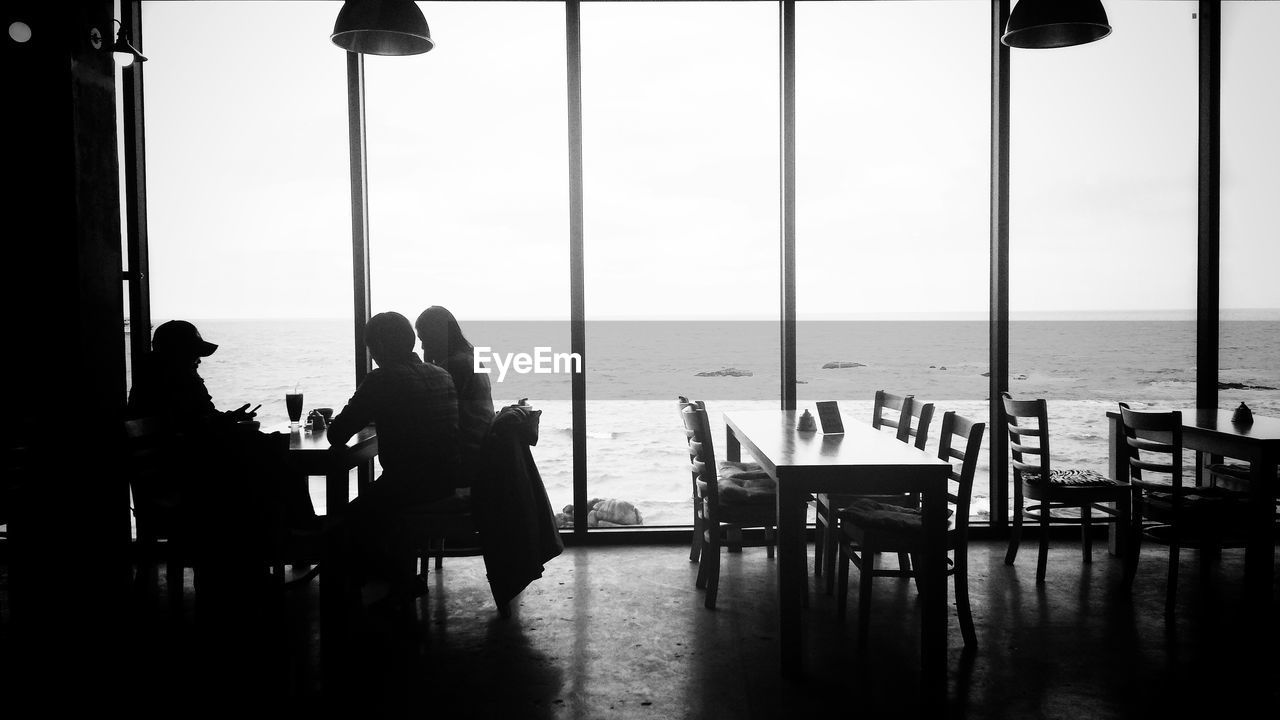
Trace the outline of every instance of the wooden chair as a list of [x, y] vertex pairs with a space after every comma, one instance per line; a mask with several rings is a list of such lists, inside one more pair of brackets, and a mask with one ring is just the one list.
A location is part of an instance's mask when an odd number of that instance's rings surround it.
[[[875, 395], [871, 425], [874, 429], [892, 429], [899, 441], [912, 443], [920, 450], [925, 450], [934, 409], [933, 404], [917, 402], [912, 395], [898, 395], [879, 390]], [[825, 593], [832, 594], [835, 583], [836, 547], [838, 542], [835, 512], [862, 496], [819, 493], [814, 495], [815, 507], [815, 575], [825, 577]], [[900, 496], [894, 503], [918, 507], [918, 499], [911, 496]], [[900, 567], [906, 569], [910, 558], [904, 553], [899, 556]], [[889, 500], [884, 497], [876, 497], [877, 500]]]
[[763, 538], [754, 542], [744, 533], [739, 541], [746, 546], [766, 546], [768, 557], [773, 558], [776, 541], [776, 483], [763, 471], [742, 471], [732, 463], [717, 464], [705, 405], [702, 401], [689, 402], [681, 411], [688, 445], [691, 468], [700, 509], [701, 536], [700, 561], [695, 587], [706, 590], [705, 608], [715, 609], [720, 572], [720, 549], [726, 544], [729, 533], [740, 533], [748, 529], [763, 529]]
[[[400, 546], [398, 553], [400, 568], [394, 591], [409, 595], [419, 595], [418, 588], [425, 588], [425, 577], [430, 557], [434, 556], [437, 571], [442, 568], [442, 558], [447, 554], [452, 557], [477, 556], [483, 554], [478, 528], [470, 507], [470, 498], [456, 495], [440, 501], [407, 507], [399, 515], [397, 536]], [[498, 608], [501, 617], [509, 617], [509, 607], [502, 603]], [[451, 549], [446, 550], [446, 542], [451, 543]]]
[[[320, 536], [317, 529], [291, 528], [267, 508], [274, 508], [273, 492], [261, 484], [284, 482], [287, 436], [263, 436], [260, 444], [230, 447], [218, 457], [215, 471], [206, 461], [189, 457], [181, 441], [160, 418], [144, 417], [125, 421], [125, 465], [132, 498], [136, 532], [139, 582], [149, 579], [160, 563], [164, 563], [168, 602], [173, 610], [181, 611], [185, 586], [185, 569], [192, 568], [198, 590], [200, 575], [200, 546], [208, 554], [211, 538], [197, 539], [197, 532], [211, 532], [208, 526], [198, 531], [194, 504], [202, 501], [192, 497], [194, 483], [210, 481], [208, 473], [225, 472], [229, 474], [216, 480], [234, 494], [238, 482], [246, 488], [242, 515], [226, 527], [225, 541], [232, 544], [243, 540], [235, 533], [259, 532], [254, 545], [236, 545], [244, 560], [269, 568], [273, 581], [286, 589], [307, 582], [318, 574]], [[295, 571], [310, 568], [288, 579], [284, 565], [293, 564]], [[272, 456], [281, 462], [269, 468], [261, 464]]]
[[[691, 496], [693, 508], [693, 524], [691, 536], [690, 562], [699, 562], [703, 546], [703, 531], [704, 527], [703, 514], [703, 502], [698, 486], [698, 476], [696, 472], [691, 472]], [[720, 464], [726, 467], [731, 472], [761, 474], [765, 473], [759, 463], [725, 461]], [[738, 552], [742, 548], [740, 533], [730, 533], [726, 539], [726, 543], [731, 552]], [[694, 404], [686, 396], [677, 396], [677, 410], [682, 413], [685, 408]]]
[[180, 479], [175, 474], [173, 439], [158, 418], [144, 417], [125, 421], [125, 466], [132, 498], [136, 537], [139, 581], [149, 578], [160, 562], [164, 563], [168, 602], [172, 608], [182, 608], [185, 568], [193, 565], [182, 529], [184, 525], [179, 514], [180, 499], [176, 486]]
[[[880, 576], [915, 578], [919, 586], [918, 563], [910, 563], [896, 570], [876, 567], [876, 555], [881, 552], [918, 553], [924, 541], [922, 518], [919, 508], [888, 504], [869, 499], [858, 499], [837, 512], [840, 562], [838, 584], [837, 614], [843, 619], [847, 603], [849, 564], [857, 565], [860, 573], [859, 628], [859, 647], [865, 647], [868, 635], [873, 578]], [[986, 425], [947, 411], [943, 416], [937, 456], [950, 463], [959, 460], [959, 466], [952, 465], [948, 494], [951, 518], [947, 534], [948, 572], [954, 578], [956, 605], [966, 647], [976, 647], [976, 637], [967, 590], [967, 551], [969, 510], [974, 476]]]
[[[1071, 468], [1061, 469], [1052, 467], [1047, 405], [1044, 399], [1016, 400], [1006, 391], [1002, 396], [1006, 425], [1009, 435], [1014, 481], [1013, 527], [1005, 561], [1008, 566], [1013, 564], [1020, 544], [1024, 517], [1038, 522], [1040, 530], [1036, 583], [1044, 583], [1047, 561], [1049, 528], [1055, 524], [1081, 525], [1083, 561], [1090, 564], [1092, 557], [1092, 538], [1093, 510], [1103, 513], [1096, 521], [1126, 526], [1130, 516], [1130, 488], [1127, 482], [1106, 477], [1092, 470]], [[1064, 509], [1078, 509], [1079, 517], [1054, 513]]]
[[1239, 493], [1215, 487], [1184, 483], [1182, 469], [1182, 412], [1133, 411], [1127, 403], [1119, 403], [1133, 497], [1132, 515], [1125, 567], [1126, 583], [1131, 587], [1136, 571], [1142, 542], [1146, 540], [1166, 545], [1169, 549], [1165, 612], [1167, 621], [1174, 618], [1180, 549], [1184, 547], [1200, 549], [1201, 580], [1207, 584], [1213, 557], [1224, 547], [1244, 547], [1246, 539], [1242, 529], [1247, 527], [1247, 500]]

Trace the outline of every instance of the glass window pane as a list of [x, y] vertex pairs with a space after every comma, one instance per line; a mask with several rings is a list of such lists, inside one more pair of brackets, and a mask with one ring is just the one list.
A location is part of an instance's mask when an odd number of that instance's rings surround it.
[[[937, 413], [929, 450], [934, 453], [942, 412], [950, 410], [985, 423], [987, 408], [990, 82], [990, 2], [843, 2], [799, 3], [797, 9], [797, 355], [800, 406], [831, 399], [870, 422], [875, 390], [912, 395], [934, 405]], [[970, 514], [987, 516], [987, 459], [983, 454]], [[909, 28], [911, 33], [885, 32], [885, 28]]]
[[[371, 263], [372, 312], [397, 311], [412, 321], [430, 305], [444, 306], [454, 314], [467, 338], [483, 356], [535, 355], [540, 346], [550, 353], [569, 353], [569, 276], [566, 71], [563, 4], [508, 2], [438, 2], [421, 4], [437, 46], [426, 54], [403, 57], [365, 56]], [[500, 375], [496, 362], [488, 363], [495, 410], [524, 398], [543, 411], [534, 457], [555, 508], [572, 502], [570, 375], [566, 372], [521, 372], [515, 366]]]
[[1127, 2], [1106, 5], [1114, 33], [1101, 41], [1056, 50], [1011, 50], [1010, 309], [1010, 389], [1015, 398], [1047, 398], [1053, 429], [1054, 467], [1080, 467], [1107, 473], [1107, 413], [1123, 400], [1136, 407], [1184, 408], [1194, 405], [1197, 201], [1198, 26], [1196, 2]]
[[[199, 366], [218, 409], [233, 409], [246, 402], [263, 405], [258, 413], [265, 429], [288, 425], [283, 396], [297, 384], [303, 389], [307, 407], [341, 406], [354, 387], [349, 191], [344, 53], [328, 41], [337, 7], [331, 2], [244, 3], [240, 2], [148, 2], [143, 4], [146, 63], [147, 212], [152, 310], [155, 324], [174, 318], [191, 320], [219, 349]], [[312, 488], [318, 511], [323, 512], [323, 492]], [[238, 52], [228, 46], [228, 37], [253, 52]]]
[[778, 83], [777, 6], [769, 3], [608, 3], [584, 3], [582, 10], [586, 292], [588, 364], [588, 494], [594, 498], [621, 498], [638, 506], [645, 525], [688, 525], [691, 521], [688, 458], [675, 402], [679, 394], [707, 402], [715, 439], [723, 444], [722, 412], [742, 407], [776, 407], [780, 380], [778, 368]]
[[1280, 219], [1280, 142], [1274, 129], [1280, 126], [1280, 94], [1275, 91], [1275, 71], [1280, 65], [1280, 49], [1273, 40], [1280, 31], [1280, 2], [1223, 2], [1222, 19], [1221, 126], [1221, 241], [1220, 296], [1221, 301], [1219, 407], [1230, 410], [1243, 401], [1259, 415], [1280, 417], [1280, 375], [1275, 358], [1280, 357], [1280, 284], [1274, 275], [1280, 266], [1280, 243], [1275, 235]]

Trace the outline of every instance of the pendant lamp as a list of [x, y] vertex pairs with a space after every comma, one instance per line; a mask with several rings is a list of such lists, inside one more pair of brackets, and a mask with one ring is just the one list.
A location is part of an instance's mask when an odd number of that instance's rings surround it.
[[334, 43], [348, 52], [392, 56], [414, 55], [427, 52], [434, 47], [425, 18], [413, 0], [345, 0], [337, 17], [331, 39]]
[[132, 44], [128, 30], [118, 20], [114, 20], [120, 27], [113, 48], [113, 54], [117, 64], [123, 67], [128, 67], [134, 62], [144, 62], [148, 59]]
[[1006, 46], [1022, 48], [1055, 48], [1085, 44], [1108, 36], [1112, 31], [1105, 11], [1100, 0], [1020, 0], [1011, 11], [1002, 40]]

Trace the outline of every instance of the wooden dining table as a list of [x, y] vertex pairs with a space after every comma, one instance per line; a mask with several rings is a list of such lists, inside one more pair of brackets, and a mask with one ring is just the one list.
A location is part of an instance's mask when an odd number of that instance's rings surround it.
[[[358, 492], [371, 480], [373, 461], [379, 451], [376, 429], [370, 426], [361, 430], [342, 447], [331, 446], [325, 430], [309, 430], [298, 427], [285, 429], [290, 439], [288, 456], [292, 466], [309, 476], [325, 476], [325, 506], [324, 527], [331, 529], [339, 527], [351, 496], [350, 471], [358, 468]], [[323, 688], [335, 690], [342, 675], [346, 641], [347, 590], [346, 563], [346, 542], [342, 532], [325, 532], [320, 583], [320, 659]]]
[[[1274, 572], [1276, 534], [1275, 529], [1275, 502], [1280, 485], [1277, 479], [1277, 465], [1280, 460], [1280, 418], [1254, 416], [1250, 424], [1232, 423], [1233, 412], [1214, 408], [1182, 409], [1184, 448], [1196, 451], [1198, 470], [1203, 472], [1203, 465], [1215, 456], [1248, 462], [1250, 466], [1249, 492], [1250, 506], [1245, 555], [1245, 585], [1247, 597], [1264, 602], [1270, 598]], [[1127, 464], [1119, 411], [1109, 411], [1107, 415], [1109, 423], [1110, 466], [1113, 477], [1128, 477]]]
[[950, 465], [842, 411], [843, 434], [796, 430], [800, 410], [725, 412], [727, 460], [740, 460], [743, 447], [777, 481], [778, 589], [781, 667], [784, 676], [799, 677], [804, 673], [804, 632], [802, 615], [807, 587], [806, 511], [810, 493], [873, 494], [920, 492], [925, 530], [925, 550], [918, 559], [922, 591], [921, 680], [929, 705], [945, 700], [947, 615], [946, 582], [947, 481]]

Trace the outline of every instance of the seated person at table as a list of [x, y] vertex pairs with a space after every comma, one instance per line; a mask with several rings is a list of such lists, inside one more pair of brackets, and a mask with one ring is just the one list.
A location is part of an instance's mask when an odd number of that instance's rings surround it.
[[[137, 505], [158, 516], [168, 516], [172, 525], [183, 529], [208, 577], [253, 566], [251, 558], [262, 559], [277, 546], [277, 540], [287, 527], [312, 529], [317, 523], [305, 477], [291, 469], [287, 462], [288, 436], [259, 433], [256, 424], [240, 424], [255, 417], [247, 404], [233, 411], [218, 411], [198, 370], [201, 360], [213, 354], [219, 346], [204, 340], [197, 328], [190, 322], [175, 319], [157, 326], [152, 339], [152, 349], [135, 370], [126, 410], [127, 418], [153, 418], [159, 421], [166, 440], [164, 484], [135, 489]], [[238, 531], [227, 532], [232, 524]]]
[[373, 571], [389, 581], [396, 576], [390, 549], [396, 517], [402, 508], [452, 497], [458, 466], [458, 404], [452, 381], [447, 371], [429, 363], [423, 363], [414, 352], [414, 331], [407, 318], [396, 312], [383, 312], [371, 318], [365, 328], [365, 341], [378, 367], [367, 375], [345, 407], [335, 416], [328, 429], [328, 440], [335, 445], [344, 444], [371, 421], [377, 427], [379, 460], [384, 472], [349, 506], [350, 535], [356, 551], [355, 561], [366, 571]]
[[228, 428], [238, 421], [253, 419], [254, 413], [247, 411], [248, 403], [235, 410], [223, 412], [217, 410], [198, 369], [202, 359], [213, 354], [219, 346], [204, 340], [196, 327], [188, 321], [172, 320], [159, 325], [154, 332], [151, 351], [133, 372], [134, 383], [129, 394], [127, 412], [128, 418], [155, 417], [166, 423], [173, 432], [192, 432], [215, 428]]
[[495, 416], [489, 374], [474, 372], [474, 347], [463, 335], [458, 322], [449, 310], [440, 306], [431, 306], [420, 314], [415, 323], [415, 328], [422, 344], [423, 360], [448, 370], [458, 396], [460, 468], [458, 487], [469, 487], [473, 485], [481, 464], [481, 449]]

